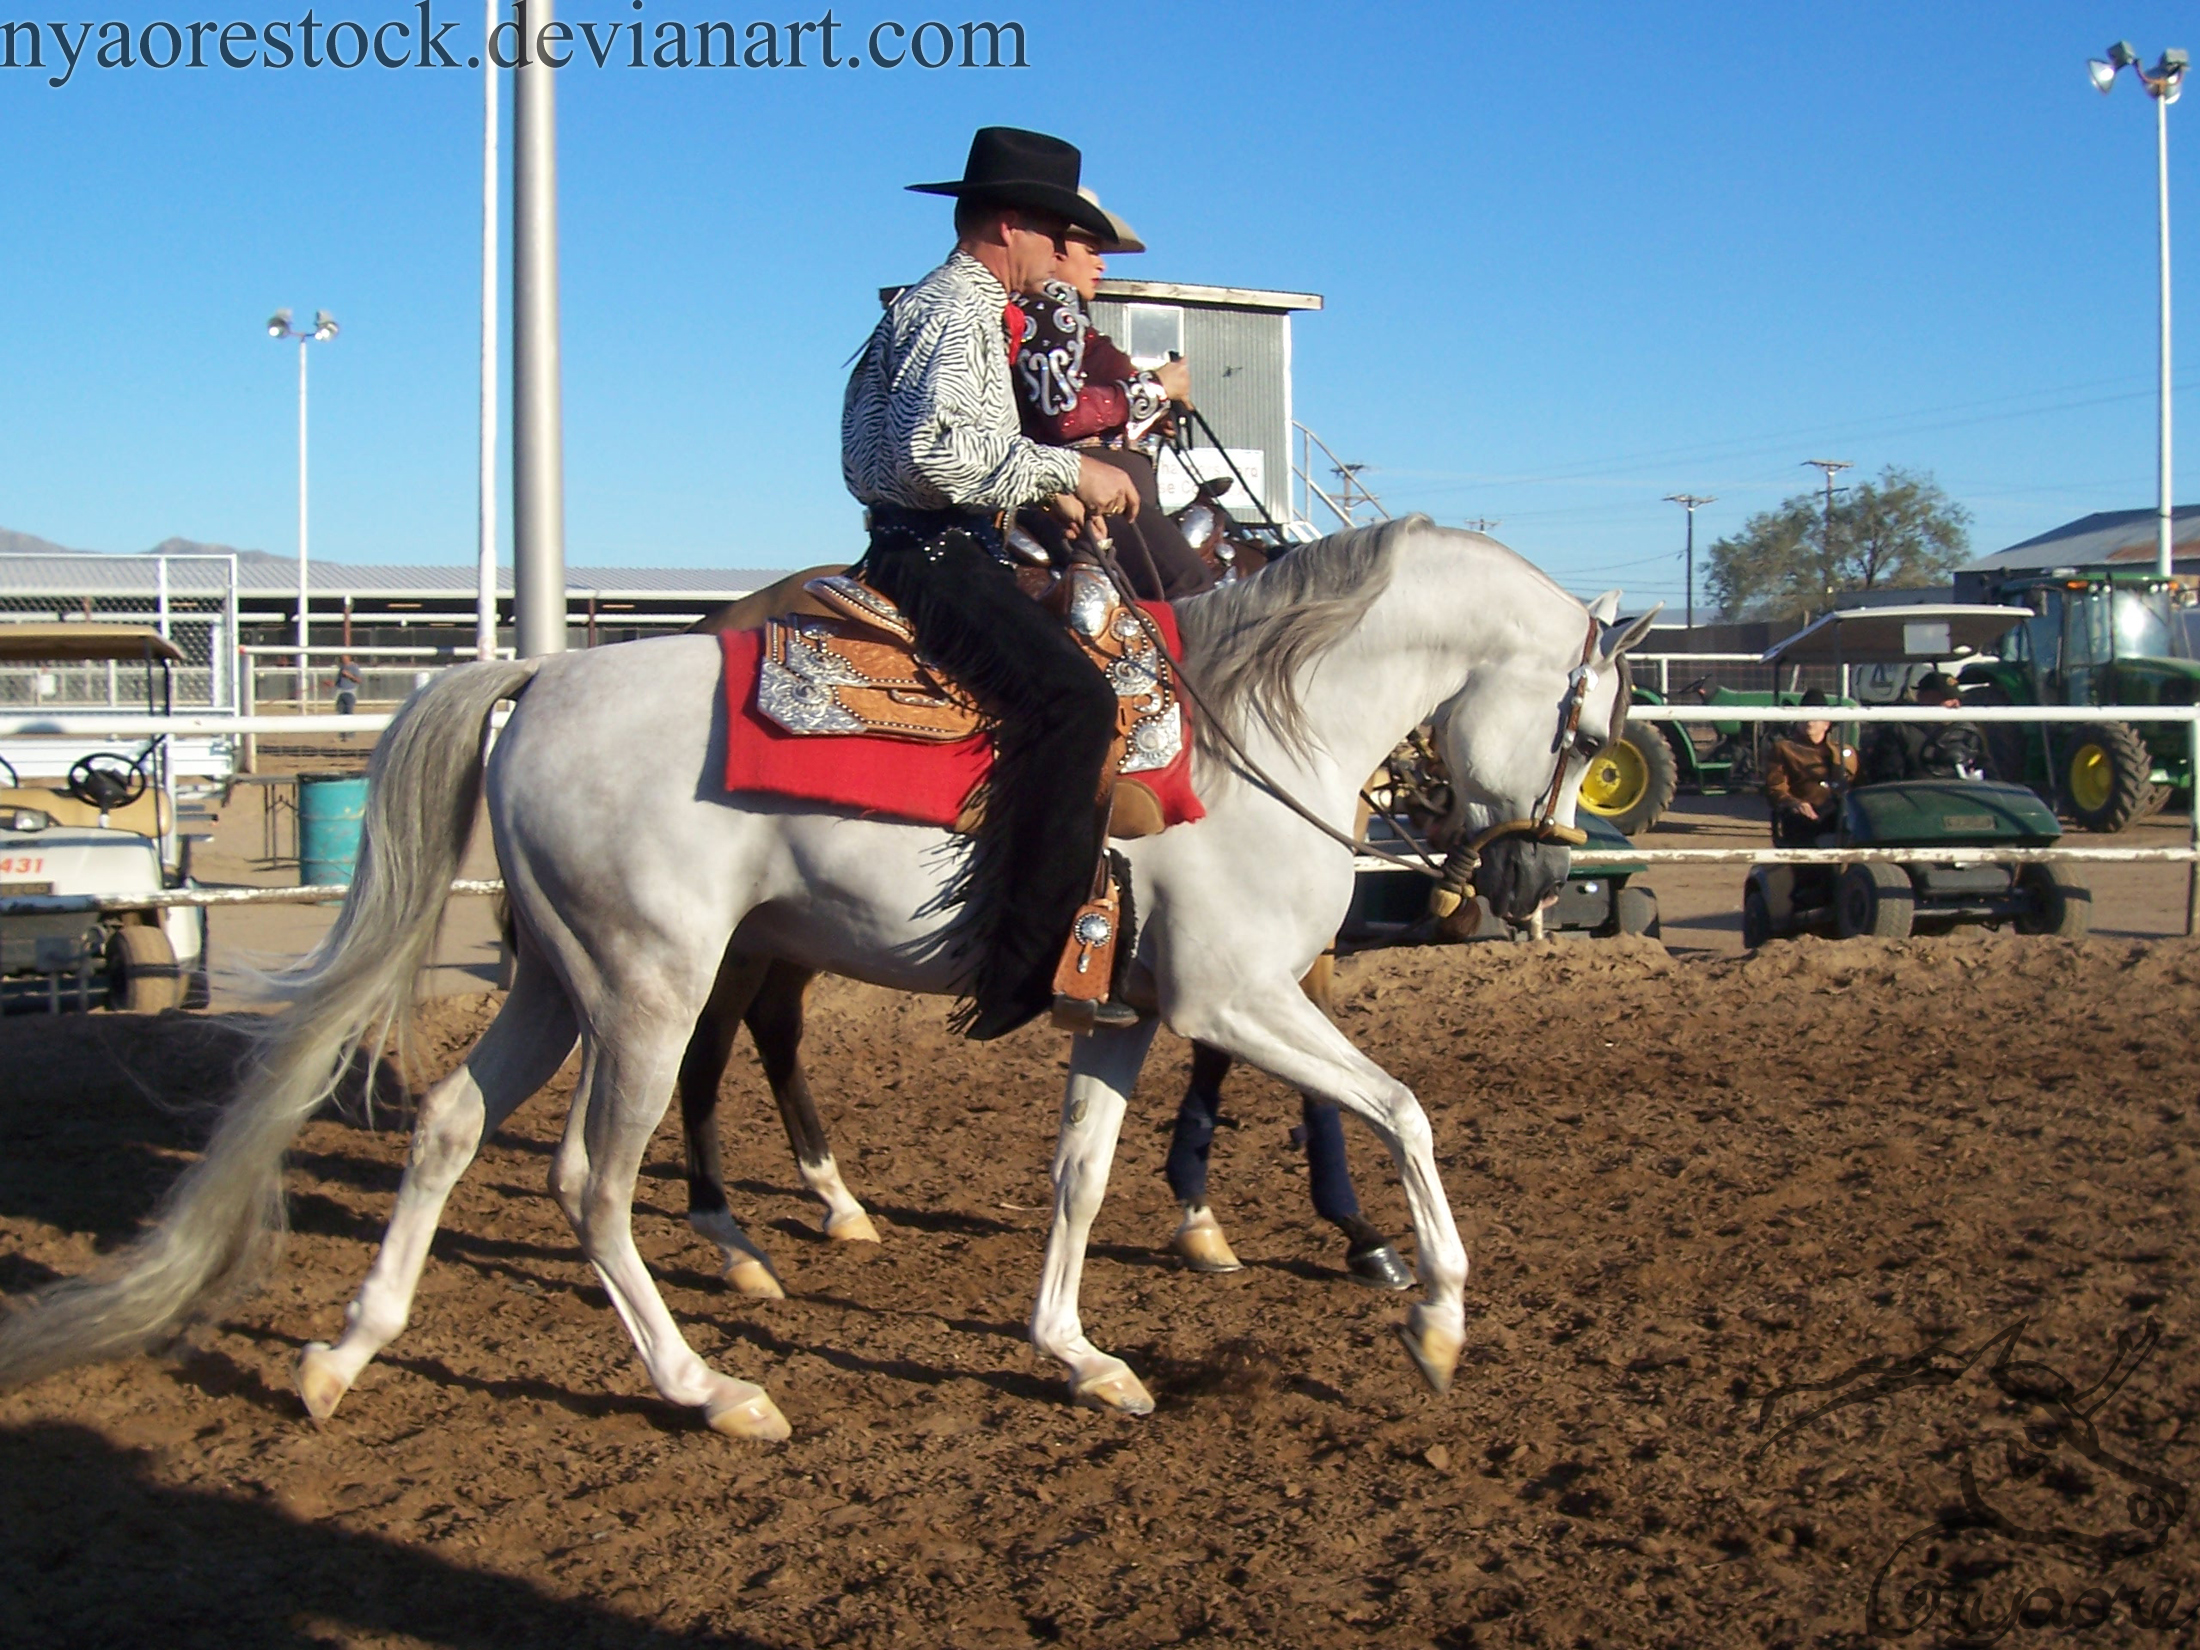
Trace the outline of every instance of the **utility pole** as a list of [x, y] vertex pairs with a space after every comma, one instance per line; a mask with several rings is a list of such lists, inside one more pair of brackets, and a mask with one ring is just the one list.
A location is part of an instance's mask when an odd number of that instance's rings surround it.
[[1687, 515], [1685, 558], [1686, 572], [1686, 628], [1692, 632], [1694, 628], [1693, 597], [1693, 530], [1694, 516], [1697, 509], [1717, 501], [1715, 497], [1684, 494], [1666, 495], [1664, 501], [1677, 503], [1683, 506]]
[[[555, 72], [523, 38], [514, 74], [513, 305], [513, 490], [516, 652], [523, 659], [564, 651], [567, 637], [556, 195]], [[538, 41], [550, 25], [551, 0], [535, 0], [527, 14]]]
[[1462, 525], [1469, 530], [1488, 535], [1501, 524], [1502, 518], [1477, 517], [1465, 520]]
[[1831, 609], [1835, 577], [1835, 560], [1832, 518], [1835, 490], [1834, 475], [1854, 466], [1850, 461], [1812, 459], [1802, 461], [1805, 466], [1821, 468], [1824, 476], [1825, 506], [1822, 545], [1822, 587]]
[[2118, 71], [2130, 67], [2155, 103], [2157, 131], [2157, 197], [2159, 254], [2158, 369], [2159, 380], [2158, 449], [2157, 572], [2165, 580], [2173, 574], [2170, 228], [2166, 108], [2178, 98], [2190, 63], [2187, 51], [2175, 48], [2165, 50], [2151, 73], [2140, 68], [2138, 56], [2128, 42], [2120, 41], [2108, 48], [2106, 59], [2088, 63], [2093, 86], [2104, 95], [2111, 91]]

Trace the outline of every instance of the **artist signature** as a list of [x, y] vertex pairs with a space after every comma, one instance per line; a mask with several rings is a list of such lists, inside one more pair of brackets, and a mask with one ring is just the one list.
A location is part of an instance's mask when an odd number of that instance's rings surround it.
[[[2106, 1371], [2085, 1388], [2043, 1361], [2017, 1356], [2029, 1321], [2021, 1320], [1968, 1350], [1939, 1341], [1908, 1357], [1871, 1357], [1827, 1379], [1782, 1386], [1763, 1397], [1752, 1430], [1763, 1436], [1787, 1400], [1810, 1399], [1749, 1454], [1751, 1459], [1836, 1410], [1889, 1399], [1904, 1392], [1948, 1388], [1977, 1369], [2023, 1419], [2023, 1443], [2003, 1442], [2008, 1473], [1991, 1497], [1983, 1488], [1974, 1458], [1990, 1446], [1983, 1436], [1959, 1446], [1960, 1505], [1897, 1541], [1872, 1577], [1865, 1628], [1872, 1637], [1903, 1638], [1935, 1625], [1954, 1629], [1962, 1643], [1992, 1643], [2019, 1626], [2082, 1630], [2108, 1623], [2120, 1603], [2135, 1625], [2160, 1630], [2181, 1628], [2200, 1617], [2200, 1602], [2186, 1607], [2175, 1584], [2153, 1587], [2110, 1578], [2111, 1572], [2159, 1550], [2190, 1509], [2185, 1484], [2152, 1466], [2123, 1458], [2101, 1442], [2096, 1419], [2154, 1350], [2161, 1330], [2151, 1318], [2118, 1331]], [[2099, 1531], [2079, 1528], [2055, 1516], [2018, 1516], [2004, 1492], [2010, 1486], [2053, 1478], [2055, 1457], [2067, 1453], [2123, 1486], [2123, 1524]], [[2068, 1594], [2053, 1585], [2020, 1585], [2025, 1557], [2078, 1567], [2092, 1580]], [[1991, 1598], [1984, 1583], [2014, 1580], [2019, 1588]], [[1898, 1579], [1897, 1570], [1924, 1572]]]

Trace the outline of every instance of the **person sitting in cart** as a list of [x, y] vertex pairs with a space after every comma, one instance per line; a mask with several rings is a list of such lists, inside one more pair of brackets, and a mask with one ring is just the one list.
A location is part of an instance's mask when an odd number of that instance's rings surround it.
[[[1034, 442], [1072, 447], [1129, 475], [1142, 501], [1138, 515], [1114, 524], [1115, 552], [1140, 596], [1174, 600], [1207, 589], [1215, 582], [1206, 564], [1160, 505], [1155, 466], [1173, 403], [1190, 401], [1188, 368], [1180, 358], [1145, 371], [1092, 323], [1087, 308], [1105, 271], [1105, 255], [1144, 252], [1145, 246], [1128, 224], [1083, 189], [1079, 191], [1111, 226], [1105, 238], [1076, 223], [1065, 229], [1052, 276], [1016, 299], [1030, 322], [1016, 354], [1014, 386], [1022, 429]], [[1062, 529], [1028, 510], [1025, 524], [1061, 560], [1068, 549]]]
[[[1862, 749], [1863, 778], [1870, 783], [1897, 782], [1926, 779], [1978, 779], [1988, 777], [1986, 746], [1979, 729], [1968, 723], [1886, 723], [1873, 726], [1865, 736]], [[1939, 708], [1961, 708], [1961, 698], [1952, 679], [1935, 670], [1918, 680], [1912, 696], [1918, 705]]]
[[[1833, 737], [1833, 722], [1814, 719], [1800, 723], [1795, 736], [1774, 740], [1766, 763], [1765, 790], [1771, 805], [1771, 828], [1775, 847], [1816, 847], [1819, 836], [1834, 829], [1839, 790], [1853, 780], [1858, 770], [1857, 750]], [[1823, 709], [1828, 704], [1824, 692], [1814, 688], [1805, 692], [1799, 704], [1805, 709]]]

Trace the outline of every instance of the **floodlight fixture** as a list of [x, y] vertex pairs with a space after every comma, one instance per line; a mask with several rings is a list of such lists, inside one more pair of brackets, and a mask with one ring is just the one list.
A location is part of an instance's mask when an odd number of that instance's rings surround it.
[[290, 334], [293, 311], [287, 308], [276, 311], [270, 318], [266, 325], [269, 336], [280, 339]]
[[2136, 51], [2127, 41], [2118, 41], [2106, 49], [2109, 61], [2115, 68], [2136, 67], [2139, 61]]
[[316, 310], [315, 327], [312, 335], [315, 341], [329, 341], [339, 334], [340, 327], [333, 317], [324, 310]]
[[2095, 89], [2105, 95], [2112, 91], [2118, 68], [2115, 64], [2099, 59], [2088, 60], [2087, 68], [2089, 76]]

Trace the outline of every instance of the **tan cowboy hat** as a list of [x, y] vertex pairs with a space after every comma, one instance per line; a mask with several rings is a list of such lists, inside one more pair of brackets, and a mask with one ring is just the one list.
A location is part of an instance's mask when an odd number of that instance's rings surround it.
[[1096, 249], [1103, 254], [1132, 254], [1145, 252], [1148, 247], [1125, 220], [1102, 205], [1096, 193], [1088, 187], [1080, 186], [1077, 193], [1104, 218], [1108, 225], [1108, 236], [1097, 243]]

